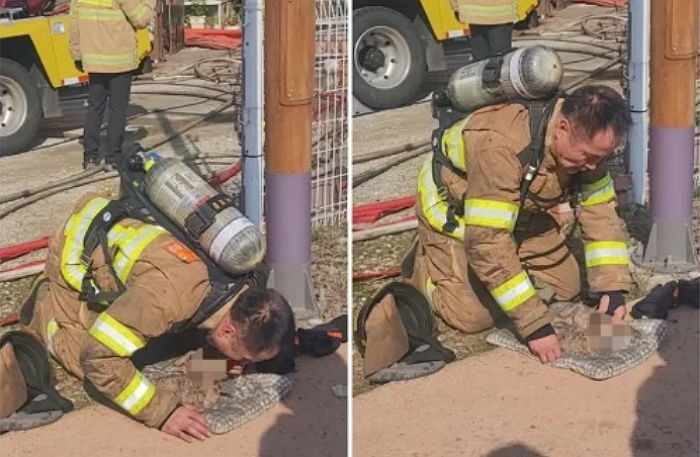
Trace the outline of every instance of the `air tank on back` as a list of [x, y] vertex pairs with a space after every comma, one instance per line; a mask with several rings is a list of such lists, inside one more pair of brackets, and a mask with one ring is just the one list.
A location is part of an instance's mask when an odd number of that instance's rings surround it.
[[[148, 198], [175, 223], [181, 228], [186, 230], [186, 220], [196, 209], [219, 193], [181, 160], [174, 158], [162, 158], [153, 152], [144, 157], [144, 167], [146, 171], [145, 188]], [[229, 206], [215, 214], [213, 223], [204, 230], [197, 241], [200, 246], [220, 267], [233, 274], [240, 274], [250, 271], [262, 261], [265, 254], [264, 238], [256, 226], [233, 206]]]
[[552, 49], [542, 46], [533, 46], [518, 49], [503, 56], [500, 66], [500, 81], [487, 85], [484, 81], [484, 74], [490, 59], [483, 60], [466, 65], [455, 72], [448, 81], [447, 95], [454, 107], [461, 111], [470, 112], [484, 106], [491, 105], [518, 98], [531, 100], [543, 98], [554, 95], [557, 91], [561, 83], [563, 75], [563, 66], [557, 53]]

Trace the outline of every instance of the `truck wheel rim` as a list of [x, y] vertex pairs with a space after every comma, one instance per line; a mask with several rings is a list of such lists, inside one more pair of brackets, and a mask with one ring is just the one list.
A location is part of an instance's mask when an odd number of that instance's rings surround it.
[[[405, 80], [411, 65], [410, 51], [408, 44], [402, 35], [394, 29], [386, 26], [374, 26], [363, 32], [356, 42], [354, 48], [354, 60], [357, 71], [368, 84], [379, 89], [390, 89], [396, 87]], [[377, 60], [381, 61], [379, 66]]]
[[0, 136], [8, 136], [19, 130], [26, 120], [27, 114], [27, 100], [26, 95], [19, 84], [14, 80], [4, 76], [0, 76]]

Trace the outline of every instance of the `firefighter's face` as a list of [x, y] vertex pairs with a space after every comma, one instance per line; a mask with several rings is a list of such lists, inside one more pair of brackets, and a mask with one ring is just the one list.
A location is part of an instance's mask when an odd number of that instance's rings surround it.
[[258, 362], [268, 360], [274, 358], [277, 354], [277, 350], [271, 349], [255, 352], [246, 347], [243, 340], [244, 329], [238, 324], [232, 321], [229, 316], [226, 316], [219, 325], [219, 326], [207, 335], [208, 342], [220, 352], [229, 359], [236, 361], [243, 365], [253, 362]]
[[553, 142], [553, 148], [559, 164], [569, 175], [584, 171], [595, 169], [599, 163], [613, 152], [619, 141], [615, 136], [612, 127], [595, 133], [592, 138], [586, 138], [584, 134], [579, 134], [572, 128], [572, 124], [565, 118], [561, 117], [557, 122]]

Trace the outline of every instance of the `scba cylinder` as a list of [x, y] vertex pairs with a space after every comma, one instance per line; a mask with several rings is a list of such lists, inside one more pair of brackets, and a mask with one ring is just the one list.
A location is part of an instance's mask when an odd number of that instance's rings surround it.
[[[219, 193], [183, 162], [175, 158], [162, 158], [153, 152], [145, 156], [144, 167], [147, 171], [144, 183], [147, 196], [154, 204], [182, 229], [187, 230], [186, 219]], [[241, 274], [252, 270], [262, 261], [265, 254], [264, 238], [256, 226], [233, 206], [227, 206], [213, 215], [213, 221], [201, 234], [197, 240], [200, 246], [220, 267], [233, 274]]]
[[452, 75], [448, 83], [447, 94], [453, 106], [460, 111], [470, 112], [484, 106], [496, 104], [512, 99], [521, 99], [534, 100], [554, 95], [560, 86], [563, 76], [563, 66], [557, 53], [552, 49], [542, 46], [534, 46], [519, 49], [505, 55], [501, 58], [493, 58], [472, 63], [461, 68]]

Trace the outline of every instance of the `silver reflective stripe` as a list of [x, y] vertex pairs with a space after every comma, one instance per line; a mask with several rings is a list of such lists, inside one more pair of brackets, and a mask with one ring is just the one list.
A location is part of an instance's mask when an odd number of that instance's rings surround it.
[[115, 329], [105, 322], [98, 319], [95, 322], [93, 326], [96, 330], [104, 334], [110, 338], [113, 342], [123, 348], [125, 352], [129, 354], [133, 354], [133, 353], [140, 348], [122, 335]]
[[236, 237], [239, 233], [248, 228], [253, 226], [253, 222], [242, 216], [228, 223], [215, 237], [209, 249], [209, 253], [215, 261], [219, 261], [224, 250], [228, 243]]
[[526, 86], [522, 80], [520, 72], [522, 56], [526, 48], [521, 48], [512, 55], [510, 59], [509, 65], [511, 81], [516, 91], [522, 96], [527, 99], [532, 99], [536, 98], [528, 91]]
[[465, 218], [472, 217], [481, 217], [492, 218], [502, 220], [508, 222], [512, 221], [517, 214], [513, 213], [512, 211], [490, 208], [486, 208], [473, 206], [465, 207]]
[[491, 294], [505, 312], [511, 311], [516, 308], [536, 294], [536, 292], [526, 271], [522, 271], [516, 275], [491, 291]]

